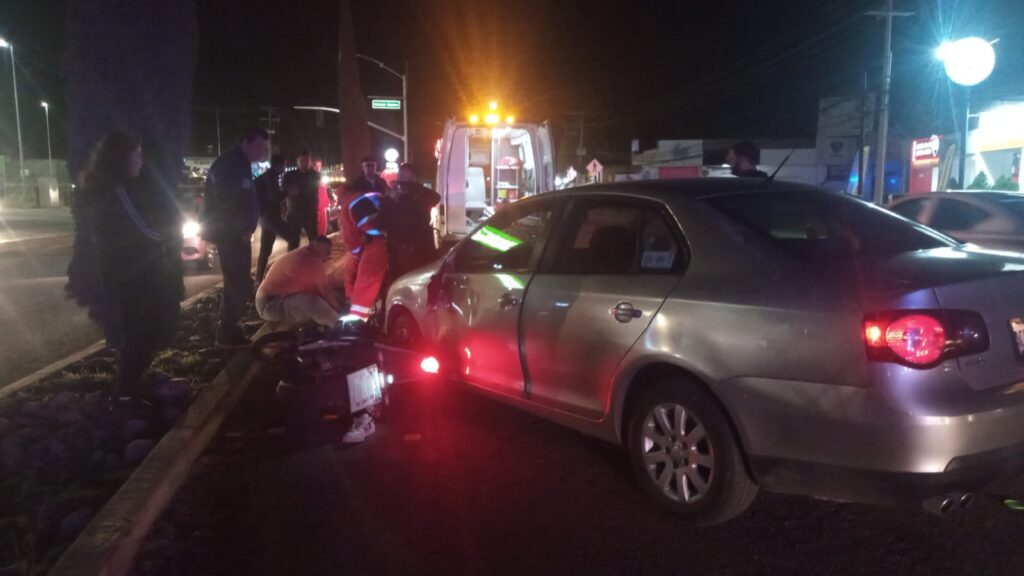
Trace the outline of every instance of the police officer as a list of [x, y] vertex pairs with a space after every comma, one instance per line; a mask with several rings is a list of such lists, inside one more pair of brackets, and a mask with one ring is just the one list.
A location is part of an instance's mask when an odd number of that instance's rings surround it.
[[219, 325], [216, 337], [217, 346], [229, 347], [248, 344], [239, 324], [246, 305], [253, 293], [252, 279], [250, 272], [252, 261], [251, 239], [260, 217], [260, 206], [253, 179], [252, 164], [263, 160], [269, 152], [269, 134], [257, 126], [244, 133], [236, 147], [219, 157], [212, 165], [207, 176], [201, 222], [203, 237], [213, 242], [216, 246], [221, 264], [224, 286]]

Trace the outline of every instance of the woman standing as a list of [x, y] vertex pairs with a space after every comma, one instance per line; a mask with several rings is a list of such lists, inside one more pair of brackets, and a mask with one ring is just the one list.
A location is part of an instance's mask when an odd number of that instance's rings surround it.
[[115, 405], [139, 399], [141, 379], [157, 351], [171, 343], [177, 329], [181, 280], [169, 258], [165, 243], [173, 242], [175, 238], [165, 238], [168, 232], [151, 224], [155, 219], [144, 214], [138, 207], [154, 204], [143, 197], [152, 192], [137, 179], [143, 164], [140, 140], [116, 130], [104, 137], [97, 146], [74, 199], [72, 211], [76, 226], [74, 253], [68, 269], [69, 281], [65, 289], [78, 304], [88, 309], [91, 317], [100, 324], [106, 336], [108, 346], [118, 351], [117, 388], [113, 396]]

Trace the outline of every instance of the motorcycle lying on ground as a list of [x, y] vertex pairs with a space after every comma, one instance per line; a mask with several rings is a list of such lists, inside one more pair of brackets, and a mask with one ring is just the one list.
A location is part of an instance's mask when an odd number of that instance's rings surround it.
[[323, 433], [323, 422], [336, 422], [347, 426], [354, 414], [365, 410], [376, 420], [380, 420], [388, 403], [388, 389], [397, 383], [439, 373], [437, 361], [410, 349], [388, 344], [377, 332], [354, 334], [318, 327], [306, 327], [296, 330], [270, 333], [259, 338], [253, 343], [254, 354], [262, 363], [281, 369], [282, 377], [275, 390], [282, 411], [284, 427], [290, 435], [302, 435], [316, 429]]

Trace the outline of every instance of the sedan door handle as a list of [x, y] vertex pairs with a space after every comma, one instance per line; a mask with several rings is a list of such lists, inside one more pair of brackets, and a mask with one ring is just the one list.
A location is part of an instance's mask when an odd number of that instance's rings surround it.
[[501, 310], [507, 310], [516, 306], [520, 305], [520, 299], [512, 293], [504, 293], [499, 299], [498, 304]]
[[621, 323], [628, 323], [633, 319], [637, 319], [641, 318], [643, 314], [642, 310], [636, 309], [630, 302], [621, 302], [609, 310], [610, 315], [617, 321]]

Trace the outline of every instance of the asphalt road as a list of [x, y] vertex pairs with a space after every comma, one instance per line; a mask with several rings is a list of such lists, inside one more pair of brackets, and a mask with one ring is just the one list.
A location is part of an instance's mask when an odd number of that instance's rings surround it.
[[[358, 447], [341, 447], [339, 423], [326, 441], [295, 447], [281, 438], [251, 431], [245, 409], [234, 415], [148, 540], [136, 566], [137, 576], [240, 574], [258, 575], [497, 574], [726, 574], [1024, 574], [1024, 552], [1020, 549], [1024, 516], [984, 497], [965, 512], [938, 518], [911, 506], [891, 509], [762, 494], [747, 513], [724, 526], [690, 529], [649, 502], [634, 486], [624, 457], [614, 448], [530, 416], [452, 385], [416, 383], [395, 390], [393, 407], [375, 435]], [[1024, 481], [998, 487], [1024, 495]]]
[[[84, 310], [65, 298], [63, 288], [66, 282], [66, 269], [71, 256], [73, 241], [73, 224], [68, 208], [0, 211], [0, 388], [53, 362], [103, 339], [101, 332], [88, 318]], [[219, 268], [189, 271], [185, 281], [187, 296], [193, 295], [221, 282]], [[284, 243], [279, 241], [278, 250], [284, 250]]]

